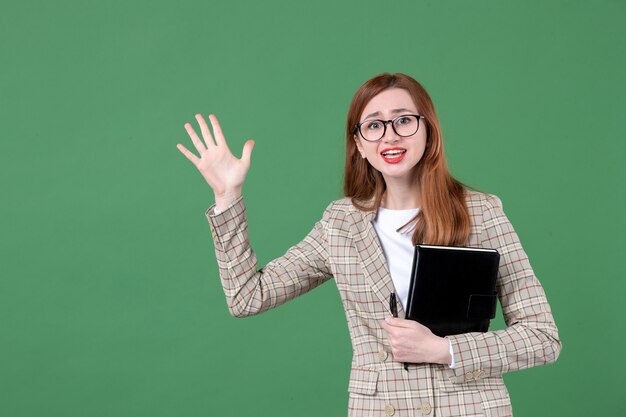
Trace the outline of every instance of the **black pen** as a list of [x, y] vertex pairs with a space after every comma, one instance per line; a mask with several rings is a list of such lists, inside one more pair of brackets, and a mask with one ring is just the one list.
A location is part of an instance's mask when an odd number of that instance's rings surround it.
[[397, 318], [398, 316], [397, 309], [396, 294], [391, 292], [389, 302], [390, 309], [392, 316]]
[[[397, 318], [398, 317], [397, 308], [396, 294], [391, 292], [389, 301], [390, 309], [391, 312], [393, 317]], [[404, 369], [408, 371], [408, 363], [404, 363]]]

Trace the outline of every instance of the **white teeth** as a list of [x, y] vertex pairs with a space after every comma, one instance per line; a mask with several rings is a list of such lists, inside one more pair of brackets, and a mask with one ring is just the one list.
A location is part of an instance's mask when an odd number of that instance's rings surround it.
[[399, 155], [405, 152], [405, 150], [392, 150], [384, 152], [383, 151], [382, 155], [387, 156], [392, 156]]

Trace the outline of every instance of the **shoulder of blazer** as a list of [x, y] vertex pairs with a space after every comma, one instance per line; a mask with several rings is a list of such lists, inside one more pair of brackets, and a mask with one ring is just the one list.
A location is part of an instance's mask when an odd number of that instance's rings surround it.
[[484, 193], [472, 190], [466, 190], [466, 203], [468, 210], [475, 232], [479, 234], [483, 233], [486, 224], [495, 219], [500, 217], [505, 213], [503, 213], [501, 200], [496, 195]]
[[502, 204], [500, 199], [496, 195], [490, 194], [485, 193], [473, 190], [466, 190], [466, 204], [471, 214], [478, 214], [482, 213], [486, 211], [490, 211], [497, 207], [502, 208]]
[[336, 228], [345, 229], [355, 225], [360, 226], [372, 221], [376, 214], [376, 211], [365, 212], [358, 209], [353, 205], [350, 198], [343, 198], [332, 202], [331, 202], [326, 209], [324, 214], [324, 218], [328, 223], [331, 228]]
[[344, 198], [332, 201], [325, 210], [331, 214], [342, 215], [353, 213], [368, 214], [368, 212], [363, 212], [357, 209], [352, 203], [351, 198]]

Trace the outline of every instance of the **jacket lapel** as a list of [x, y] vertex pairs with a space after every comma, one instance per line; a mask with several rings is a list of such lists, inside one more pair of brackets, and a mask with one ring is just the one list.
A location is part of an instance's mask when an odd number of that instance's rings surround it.
[[[352, 237], [357, 251], [362, 268], [365, 273], [365, 277], [377, 298], [382, 302], [387, 310], [389, 310], [389, 298], [391, 293], [396, 292], [378, 236], [374, 228], [373, 222], [377, 212], [362, 212], [355, 209], [351, 212], [353, 220], [350, 225]], [[401, 302], [398, 300], [397, 304], [399, 317], [404, 318], [405, 314]]]

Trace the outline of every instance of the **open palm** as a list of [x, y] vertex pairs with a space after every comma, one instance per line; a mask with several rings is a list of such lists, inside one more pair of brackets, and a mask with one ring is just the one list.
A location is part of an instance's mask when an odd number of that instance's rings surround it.
[[212, 189], [219, 205], [219, 199], [223, 202], [231, 201], [239, 197], [248, 171], [250, 167], [250, 156], [255, 143], [250, 139], [244, 145], [241, 159], [236, 158], [230, 150], [225, 139], [218, 121], [214, 115], [209, 116], [213, 132], [213, 136], [206, 122], [202, 115], [196, 114], [196, 120], [198, 121], [204, 142], [199, 137], [189, 122], [185, 124], [185, 128], [199, 154], [199, 158], [179, 143], [176, 148], [194, 164]]

